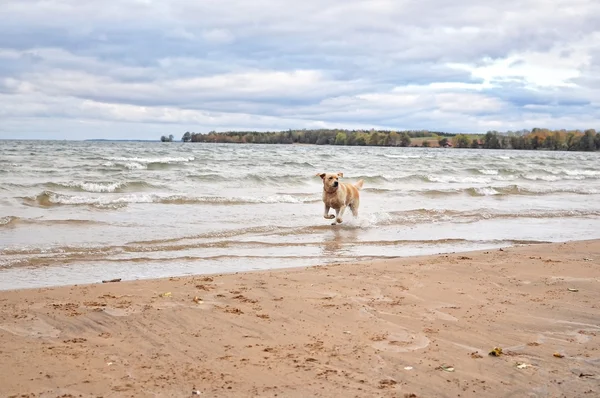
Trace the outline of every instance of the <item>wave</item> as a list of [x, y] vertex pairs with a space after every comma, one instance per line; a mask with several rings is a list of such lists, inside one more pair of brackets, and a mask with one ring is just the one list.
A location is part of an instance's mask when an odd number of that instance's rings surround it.
[[487, 175], [497, 175], [499, 174], [499, 170], [493, 169], [479, 169], [477, 170], [480, 174]]
[[305, 203], [316, 202], [322, 200], [317, 196], [310, 196], [296, 197], [289, 195], [274, 195], [263, 197], [224, 197], [210, 196], [190, 197], [182, 195], [132, 194], [121, 196], [102, 197], [82, 196], [60, 194], [52, 191], [45, 191], [34, 197], [21, 198], [24, 204], [31, 206], [44, 207], [51, 207], [63, 205], [84, 205], [102, 208], [115, 208], [137, 203], [176, 204], [182, 205], [191, 204], [237, 205], [281, 203]]
[[18, 222], [19, 221], [19, 217], [11, 216], [3, 216], [5, 217], [0, 217], [0, 227], [7, 227], [12, 226]]
[[521, 178], [529, 180], [555, 181], [564, 180], [600, 179], [600, 170], [578, 169], [571, 170], [567, 169], [547, 167], [535, 167], [525, 166], [526, 170], [519, 170], [512, 168], [490, 168], [488, 167], [467, 169], [466, 171], [473, 175], [480, 175], [489, 176], [495, 179], [506, 179], [508, 176], [511, 179]]
[[427, 183], [448, 184], [489, 184], [495, 181], [515, 181], [520, 179], [527, 180], [541, 180], [550, 182], [564, 180], [581, 180], [595, 177], [577, 175], [553, 175], [549, 174], [545, 175], [525, 174], [511, 174], [510, 170], [494, 169], [470, 169], [471, 173], [476, 175], [459, 175], [445, 174], [441, 172], [437, 174], [412, 174], [403, 176], [371, 175], [347, 176], [352, 180], [362, 179], [366, 182], [375, 183], [382, 183], [423, 182]]
[[225, 178], [223, 175], [215, 173], [206, 173], [204, 174], [191, 174], [186, 177], [187, 178], [194, 180], [200, 181], [211, 182], [223, 181]]
[[[384, 157], [392, 159], [419, 159], [423, 157], [424, 156], [418, 155], [399, 155], [383, 154], [383, 158]], [[430, 156], [426, 156], [424, 157], [428, 157]]]
[[427, 181], [431, 182], [446, 183], [490, 183], [492, 178], [481, 177], [459, 176], [447, 175], [441, 174], [437, 175], [429, 174], [423, 178]]
[[272, 175], [254, 174], [238, 175], [233, 178], [229, 176], [216, 173], [207, 173], [203, 174], [191, 174], [186, 177], [193, 180], [211, 183], [212, 182], [216, 183], [226, 181], [248, 182], [255, 185], [276, 186], [305, 185], [315, 178], [310, 176], [293, 174], [295, 175]]
[[118, 182], [76, 182], [54, 183], [48, 183], [44, 185], [49, 188], [64, 188], [83, 192], [100, 193], [114, 193], [150, 188], [155, 188], [158, 186], [141, 181], [132, 181], [128, 182], [124, 181]]
[[366, 183], [384, 183], [391, 182], [395, 180], [399, 181], [405, 179], [414, 178], [415, 176], [413, 175], [405, 177], [395, 177], [380, 175], [360, 175], [356, 176], [344, 176], [344, 180], [352, 181], [356, 181], [362, 179]]
[[579, 170], [575, 169], [577, 170], [562, 170], [562, 174], [563, 173], [569, 176], [573, 176], [594, 177], [600, 177], [600, 170]]
[[282, 165], [300, 167], [314, 168], [316, 167], [312, 164], [308, 162], [299, 162], [291, 161], [287, 161], [282, 163], [284, 164]]
[[454, 195], [485, 196], [491, 196], [498, 195], [502, 196], [515, 195], [541, 195], [564, 194], [591, 195], [600, 194], [600, 189], [592, 188], [582, 188], [538, 187], [524, 187], [516, 185], [509, 185], [498, 187], [489, 186], [481, 187], [473, 187], [458, 189], [441, 189], [423, 190], [409, 191], [412, 193], [432, 197], [436, 197]]
[[[209, 255], [200, 257], [187, 255], [174, 257], [149, 257], [147, 253], [176, 253], [193, 249], [218, 247], [222, 249], [233, 248], [265, 248], [322, 246], [328, 243], [322, 241], [304, 242], [277, 242], [225, 240], [217, 243], [199, 243], [177, 244], [159, 243], [152, 246], [125, 245], [121, 246], [101, 246], [97, 247], [73, 246], [41, 248], [6, 249], [0, 250], [4, 257], [0, 264], [0, 268], [46, 266], [57, 263], [62, 265], [80, 261], [90, 262], [97, 261], [107, 262], [160, 261], [189, 258], [196, 261], [226, 257], [241, 258], [264, 258], [264, 255], [223, 254]], [[376, 246], [380, 247], [393, 246], [414, 246], [471, 245], [475, 244], [500, 245], [538, 244], [549, 242], [534, 240], [495, 239], [487, 240], [470, 240], [462, 238], [445, 238], [428, 240], [417, 239], [385, 240], [374, 240], [360, 241], [361, 246]], [[322, 256], [315, 256], [281, 255], [279, 256], [266, 256], [276, 258], [313, 258], [322, 260]], [[349, 259], [356, 260], [356, 256], [350, 256]]]
[[157, 188], [161, 186], [141, 181], [129, 181], [107, 182], [68, 181], [70, 182], [48, 182], [25, 184], [17, 184], [9, 183], [4, 185], [13, 188], [34, 188], [39, 187], [51, 189], [61, 189], [80, 192], [101, 193], [115, 193], [131, 191], [136, 191], [149, 188]]
[[130, 170], [144, 170], [148, 168], [147, 165], [134, 162], [106, 162], [102, 165], [108, 168], [116, 168]]
[[109, 157], [103, 158], [109, 162], [102, 163], [104, 167], [132, 170], [159, 169], [165, 168], [174, 165], [191, 162], [195, 160], [195, 156], [191, 156], [187, 157], [157, 157], [151, 158], [129, 157]]
[[115, 162], [133, 162], [141, 164], [162, 163], [168, 164], [173, 163], [184, 163], [193, 161], [195, 158], [193, 155], [188, 157], [157, 157], [153, 158], [127, 157], [108, 157], [104, 159]]
[[51, 226], [60, 225], [77, 225], [81, 226], [96, 225], [105, 225], [109, 223], [100, 221], [81, 219], [40, 219], [24, 218], [13, 216], [6, 216], [4, 217], [0, 217], [0, 228], [5, 227], [15, 227], [22, 224], [25, 225], [47, 225]]
[[528, 210], [508, 212], [494, 212], [484, 208], [473, 210], [465, 211], [438, 209], [428, 209], [422, 208], [413, 210], [392, 212], [388, 214], [388, 219], [382, 222], [385, 224], [410, 223], [408, 224], [439, 222], [449, 222], [468, 223], [492, 219], [508, 219], [531, 218], [539, 219], [572, 218], [600, 217], [600, 210], [554, 210], [550, 211], [538, 210]]

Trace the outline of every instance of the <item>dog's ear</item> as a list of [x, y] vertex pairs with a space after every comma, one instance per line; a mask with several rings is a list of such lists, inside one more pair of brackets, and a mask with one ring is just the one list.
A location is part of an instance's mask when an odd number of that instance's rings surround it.
[[318, 176], [322, 179], [325, 177], [326, 173], [317, 173], [316, 176]]
[[337, 172], [337, 176], [340, 178], [343, 178], [343, 174], [344, 173], [340, 172], [338, 174]]

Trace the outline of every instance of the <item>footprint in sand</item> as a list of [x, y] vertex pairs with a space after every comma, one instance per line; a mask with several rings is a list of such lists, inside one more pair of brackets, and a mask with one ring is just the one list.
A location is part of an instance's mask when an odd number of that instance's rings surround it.
[[[430, 341], [423, 333], [413, 333], [408, 330], [397, 323], [387, 318], [384, 312], [377, 310], [371, 306], [363, 304], [360, 312], [367, 316], [375, 319], [387, 326], [382, 328], [387, 334], [386, 338], [375, 342], [371, 345], [377, 350], [392, 352], [409, 352], [425, 348], [429, 345]], [[376, 291], [376, 298], [383, 300], [390, 300]], [[356, 297], [354, 301], [361, 302]]]
[[402, 331], [389, 334], [386, 340], [378, 341], [373, 343], [372, 347], [381, 351], [396, 352], [411, 352], [417, 350], [426, 348], [429, 344], [430, 340], [424, 335], [420, 333], [415, 334], [411, 333], [407, 330], [402, 330]]

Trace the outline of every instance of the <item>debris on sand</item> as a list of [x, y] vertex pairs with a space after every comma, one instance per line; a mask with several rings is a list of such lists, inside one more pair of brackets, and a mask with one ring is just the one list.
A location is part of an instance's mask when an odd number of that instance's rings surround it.
[[103, 280], [102, 279], [102, 283], [114, 283], [119, 282], [123, 279], [119, 278], [115, 278], [117, 279]]
[[496, 356], [497, 357], [501, 356], [503, 352], [501, 347], [496, 347], [491, 351], [490, 351], [488, 355], [492, 356]]

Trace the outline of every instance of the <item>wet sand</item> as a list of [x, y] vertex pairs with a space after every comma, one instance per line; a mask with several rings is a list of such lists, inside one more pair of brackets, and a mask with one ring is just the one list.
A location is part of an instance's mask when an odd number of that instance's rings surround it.
[[[221, 275], [176, 278], [0, 292], [0, 397], [137, 397], [144, 396], [189, 397], [194, 389], [203, 397], [305, 397], [312, 396], [335, 397], [591, 397], [600, 395], [600, 241], [545, 244], [467, 253], [394, 259], [385, 261]], [[494, 347], [502, 347], [502, 355], [495, 357], [488, 354]]]

